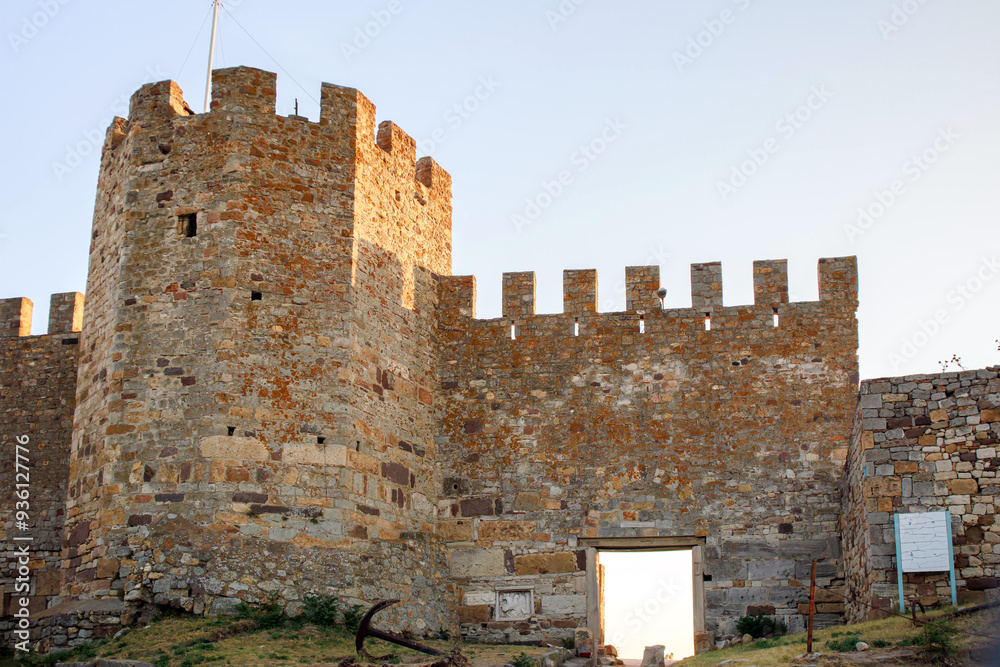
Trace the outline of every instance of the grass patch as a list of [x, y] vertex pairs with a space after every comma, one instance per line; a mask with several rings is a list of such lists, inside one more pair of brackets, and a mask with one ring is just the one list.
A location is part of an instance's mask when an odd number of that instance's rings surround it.
[[[914, 626], [908, 618], [893, 617], [846, 626], [838, 626], [814, 632], [813, 650], [825, 653], [854, 652], [857, 641], [866, 641], [871, 649], [883, 649], [912, 647], [923, 652], [928, 633], [937, 644], [931, 646], [930, 657], [940, 659], [944, 655], [959, 648], [984, 645], [987, 641], [961, 632], [966, 629], [984, 634], [997, 634], [996, 627], [1000, 627], [1000, 612], [992, 610], [944, 622], [952, 626], [937, 627], [939, 623], [933, 623], [929, 626]], [[688, 658], [676, 663], [677, 667], [713, 667], [724, 660], [736, 658], [745, 658], [758, 667], [774, 667], [790, 664], [795, 657], [805, 652], [806, 633], [798, 633], [755, 642], [719, 651], [713, 651]], [[920, 620], [932, 620], [955, 608], [933, 610]]]
[[[164, 616], [143, 628], [136, 628], [114, 641], [96, 642], [71, 652], [43, 655], [32, 654], [19, 661], [0, 657], [0, 667], [24, 667], [47, 666], [60, 662], [102, 658], [147, 661], [158, 667], [232, 666], [237, 667], [327, 666], [355, 656], [353, 633], [346, 631], [341, 618], [331, 627], [292, 619], [280, 628], [253, 628], [254, 619], [208, 618], [187, 615]], [[533, 656], [548, 650], [537, 647], [471, 644], [432, 638], [423, 643], [447, 651], [459, 643], [464, 654], [482, 664], [502, 664], [521, 653]], [[370, 640], [364, 645], [372, 654], [381, 655], [392, 653], [398, 656], [392, 663], [426, 661], [429, 656], [382, 641]], [[229, 632], [236, 625], [238, 632]]]

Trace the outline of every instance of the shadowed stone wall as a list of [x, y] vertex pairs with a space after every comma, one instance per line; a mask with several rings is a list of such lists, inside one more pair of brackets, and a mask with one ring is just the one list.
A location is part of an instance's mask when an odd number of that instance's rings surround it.
[[[848, 616], [853, 622], [873, 616], [880, 609], [899, 609], [893, 514], [950, 510], [952, 517], [952, 538], [960, 602], [983, 602], [1000, 594], [1000, 527], [996, 522], [997, 509], [1000, 427], [1000, 366], [981, 370], [869, 380], [862, 383], [860, 400], [843, 481], [844, 523], [843, 529], [850, 598]], [[948, 573], [904, 573], [904, 599], [918, 598], [925, 606], [939, 602], [951, 604]]]
[[[71, 438], [83, 297], [78, 292], [52, 295], [47, 335], [31, 336], [32, 304], [27, 298], [0, 299], [0, 497], [0, 537], [5, 545], [1, 564], [3, 584], [3, 610], [0, 628], [7, 646], [12, 646], [18, 639], [8, 633], [16, 624], [14, 614], [22, 608], [21, 599], [28, 598], [27, 608], [32, 618], [59, 602], [69, 446]], [[27, 515], [23, 522], [17, 515], [22, 511]], [[17, 457], [19, 441], [24, 448]]]

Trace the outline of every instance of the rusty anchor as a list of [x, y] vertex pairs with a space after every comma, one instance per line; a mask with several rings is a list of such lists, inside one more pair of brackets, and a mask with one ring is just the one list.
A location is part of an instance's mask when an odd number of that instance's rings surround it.
[[371, 626], [372, 618], [381, 611], [399, 602], [399, 599], [381, 601], [372, 606], [360, 621], [356, 634], [356, 652], [370, 660], [378, 661], [388, 659], [389, 656], [379, 657], [370, 656], [364, 649], [364, 641], [369, 637], [380, 639], [421, 652], [437, 656], [446, 655], [445, 652], [407, 639], [397, 635], [377, 629]]

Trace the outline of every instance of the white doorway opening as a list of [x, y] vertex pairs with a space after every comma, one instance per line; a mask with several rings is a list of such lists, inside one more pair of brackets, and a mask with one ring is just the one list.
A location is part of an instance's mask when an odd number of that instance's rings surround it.
[[645, 647], [660, 644], [665, 645], [665, 653], [677, 660], [694, 654], [694, 596], [692, 576], [693, 555], [691, 548], [674, 550], [638, 551], [607, 550], [599, 549], [597, 556], [600, 572], [604, 642], [615, 646], [619, 657], [628, 663], [638, 665]]

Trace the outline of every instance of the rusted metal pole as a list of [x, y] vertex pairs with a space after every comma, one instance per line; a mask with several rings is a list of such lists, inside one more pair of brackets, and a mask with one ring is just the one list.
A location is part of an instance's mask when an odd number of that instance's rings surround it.
[[813, 559], [811, 567], [811, 580], [810, 585], [809, 608], [808, 628], [807, 639], [807, 653], [813, 653], [813, 631], [815, 607], [816, 562]]

